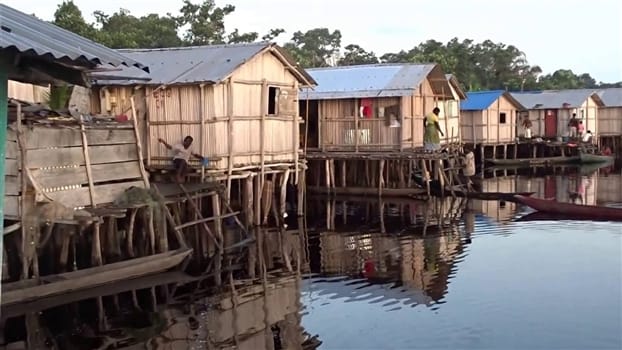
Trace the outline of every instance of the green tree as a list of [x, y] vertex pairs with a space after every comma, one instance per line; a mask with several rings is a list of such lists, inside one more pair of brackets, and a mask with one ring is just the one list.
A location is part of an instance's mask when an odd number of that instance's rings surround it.
[[317, 67], [324, 67], [329, 65], [329, 61], [338, 54], [341, 46], [341, 33], [338, 29], [331, 32], [326, 28], [315, 28], [304, 33], [300, 31], [295, 32], [290, 42], [286, 43], [284, 46], [302, 67], [308, 68]]
[[96, 22], [99, 27], [99, 34], [100, 42], [109, 47], [114, 48], [151, 48], [174, 47], [181, 45], [181, 40], [177, 34], [177, 21], [169, 13], [166, 17], [161, 17], [156, 14], [151, 14], [139, 18], [132, 15], [126, 9], [122, 9], [109, 16], [100, 11], [95, 12]]
[[347, 65], [353, 65], [374, 64], [379, 63], [379, 59], [377, 57], [374, 52], [369, 52], [364, 49], [360, 46], [355, 44], [350, 44], [345, 47], [345, 52], [343, 56], [339, 61], [338, 64], [342, 66]]
[[72, 0], [66, 0], [57, 6], [57, 8], [54, 14], [54, 19], [52, 23], [60, 27], [82, 36], [89, 39], [97, 41], [97, 30], [91, 25], [86, 22], [81, 11]]

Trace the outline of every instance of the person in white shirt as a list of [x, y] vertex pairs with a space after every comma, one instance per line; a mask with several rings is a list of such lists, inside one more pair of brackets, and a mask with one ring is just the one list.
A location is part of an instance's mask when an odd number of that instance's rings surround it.
[[592, 134], [590, 130], [589, 130], [584, 134], [583, 135], [582, 141], [585, 142], [590, 142], [592, 138], [593, 135]]
[[157, 140], [164, 145], [168, 149], [173, 151], [173, 164], [176, 174], [175, 174], [177, 183], [183, 183], [189, 167], [188, 164], [191, 155], [195, 157], [202, 161], [203, 161], [203, 156], [192, 152], [191, 146], [194, 139], [190, 136], [186, 136], [182, 143], [175, 144], [172, 146], [165, 141], [161, 137]]

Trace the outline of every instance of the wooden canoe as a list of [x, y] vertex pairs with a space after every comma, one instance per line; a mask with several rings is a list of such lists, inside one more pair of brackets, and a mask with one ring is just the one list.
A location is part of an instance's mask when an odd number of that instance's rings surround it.
[[178, 266], [191, 254], [192, 248], [183, 248], [177, 250], [119, 262], [70, 272], [14, 282], [2, 285], [1, 303], [3, 307], [19, 303], [30, 302], [38, 299], [77, 291], [88, 288], [163, 272]]
[[566, 164], [575, 163], [580, 161], [580, 157], [576, 156], [557, 156], [553, 157], [533, 158], [507, 159], [485, 159], [488, 163], [499, 166], [514, 166], [518, 165], [523, 166], [542, 165], [555, 164]]
[[618, 208], [589, 205], [581, 205], [569, 203], [558, 202], [554, 200], [522, 196], [516, 194], [515, 198], [518, 203], [528, 206], [540, 212], [557, 215], [561, 215], [565, 217], [572, 217], [578, 220], [597, 220], [618, 221], [622, 221], [622, 208]]
[[[446, 188], [442, 190], [440, 184], [437, 180], [432, 180], [430, 183], [430, 194], [437, 197], [444, 196], [450, 196], [454, 195], [457, 197], [481, 200], [489, 201], [502, 200], [511, 202], [515, 202], [515, 196], [518, 195], [528, 197], [534, 194], [536, 192], [481, 192], [473, 191], [469, 192], [459, 189], [454, 189], [453, 194], [451, 190]], [[413, 175], [413, 181], [423, 188], [427, 187], [422, 176], [418, 175]]]
[[580, 162], [583, 164], [603, 163], [607, 163], [614, 162], [614, 157], [610, 155], [603, 155], [593, 154], [582, 152], [581, 152], [579, 156], [580, 158]]

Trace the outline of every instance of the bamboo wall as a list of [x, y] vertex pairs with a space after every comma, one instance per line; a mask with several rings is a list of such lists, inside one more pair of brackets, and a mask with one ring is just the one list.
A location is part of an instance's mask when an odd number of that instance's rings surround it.
[[[459, 102], [451, 99], [443, 101], [440, 96], [435, 95], [429, 82], [425, 80], [411, 96], [396, 97], [374, 98], [373, 118], [359, 118], [358, 130], [355, 121], [359, 113], [360, 99], [347, 99], [325, 100], [319, 101], [319, 123], [320, 135], [319, 140], [320, 148], [327, 150], [394, 150], [411, 149], [423, 146], [423, 120], [426, 114], [430, 113], [435, 106], [442, 110], [439, 116], [439, 123], [446, 136], [440, 140], [442, 144], [449, 142], [456, 142], [460, 141], [459, 120]], [[385, 117], [377, 118], [377, 107], [385, 108]], [[446, 92], [449, 97], [452, 92]], [[356, 135], [358, 131], [358, 143]]]
[[[497, 100], [488, 109], [481, 111], [462, 111], [462, 117], [461, 130], [463, 142], [477, 144], [493, 144], [510, 143], [514, 142], [517, 135], [517, 119], [518, 111], [504, 95]], [[506, 116], [505, 123], [500, 123], [500, 114], [504, 112]], [[532, 123], [535, 123], [532, 118]]]
[[46, 100], [46, 95], [49, 91], [49, 87], [47, 87], [19, 82], [15, 81], [8, 81], [8, 98], [18, 99], [19, 100], [32, 103], [44, 103]]
[[[130, 187], [144, 187], [148, 185], [140, 167], [134, 128], [130, 126], [123, 128], [88, 127], [85, 131], [87, 146], [84, 150], [81, 129], [64, 126], [53, 127], [36, 125], [24, 129], [22, 138], [25, 149], [25, 164], [21, 164], [23, 159], [14, 129], [8, 129], [6, 167], [5, 217], [20, 219], [22, 204], [22, 176], [30, 176], [33, 185], [37, 191], [36, 201], [46, 202], [52, 200], [70, 208], [90, 206], [113, 202], [120, 194]], [[20, 169], [28, 170], [25, 174]]]
[[[320, 121], [320, 147], [327, 149], [354, 149], [356, 145], [356, 134], [357, 130], [355, 122], [357, 115], [359, 121], [358, 130], [359, 136], [358, 145], [359, 149], [368, 150], [381, 148], [386, 149], [400, 149], [400, 127], [390, 127], [391, 122], [399, 122], [399, 116], [402, 112], [400, 108], [400, 97], [374, 99], [374, 109], [372, 118], [360, 117], [359, 112], [360, 99], [322, 100], [318, 105]], [[380, 118], [376, 115], [378, 107], [385, 108], [394, 107], [393, 112], [385, 109], [385, 117]], [[395, 117], [391, 121], [390, 113], [395, 113]]]
[[[298, 81], [272, 53], [267, 52], [254, 58], [237, 69], [229, 79], [219, 84], [152, 86], [137, 89], [133, 87], [105, 87], [100, 90], [99, 106], [116, 114], [125, 114], [128, 110], [130, 96], [134, 95], [140, 128], [144, 130], [145, 155], [149, 166], [156, 168], [170, 166], [172, 154], [157, 141], [159, 137], [171, 144], [179, 143], [188, 135], [194, 138], [193, 151], [207, 157], [214, 158], [209, 164], [219, 170], [262, 164], [293, 163], [298, 159], [299, 143]], [[270, 87], [278, 88], [280, 92], [276, 98], [277, 114], [268, 114], [268, 100]], [[232, 164], [229, 166], [230, 152]]]
[[600, 136], [617, 136], [622, 135], [622, 107], [602, 107], [598, 109], [598, 127]]
[[[557, 136], [568, 136], [569, 132], [568, 124], [574, 112], [577, 116], [581, 121], [582, 119], [585, 126], [585, 131], [590, 130], [596, 139], [597, 138], [601, 129], [599, 126], [599, 111], [600, 109], [592, 97], [589, 97], [579, 108], [561, 109], [557, 109]], [[533, 124], [532, 131], [532, 136], [534, 137], [538, 136], [542, 137], [545, 132], [545, 109], [528, 110], [529, 117]]]

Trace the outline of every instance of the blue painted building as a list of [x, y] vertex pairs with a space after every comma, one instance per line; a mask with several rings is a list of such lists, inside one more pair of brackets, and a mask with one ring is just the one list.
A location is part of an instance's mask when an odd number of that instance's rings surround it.
[[471, 144], [478, 144], [493, 145], [513, 142], [519, 134], [517, 128], [521, 124], [518, 122], [519, 112], [525, 108], [508, 92], [501, 90], [488, 91], [468, 92], [466, 100], [461, 103], [461, 133], [463, 142]]

